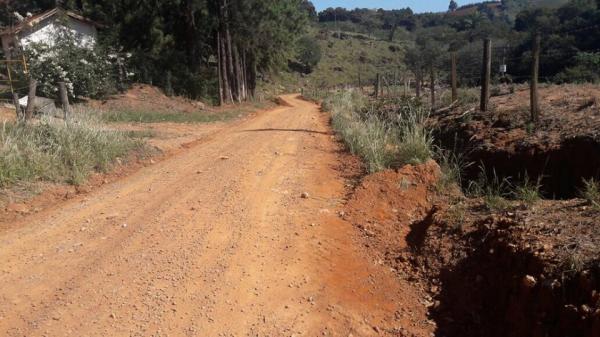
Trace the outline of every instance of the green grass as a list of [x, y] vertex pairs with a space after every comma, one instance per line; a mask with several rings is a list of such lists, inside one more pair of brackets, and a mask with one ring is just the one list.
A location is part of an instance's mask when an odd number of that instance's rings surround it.
[[116, 110], [106, 111], [101, 114], [103, 121], [111, 123], [159, 123], [163, 122], [182, 123], [207, 123], [225, 121], [233, 119], [257, 110], [267, 108], [273, 105], [273, 102], [265, 100], [258, 100], [260, 101], [248, 102], [243, 105], [233, 107], [229, 109], [217, 112], [212, 112], [199, 110], [192, 112], [170, 111], [134, 110]]
[[322, 52], [322, 58], [312, 73], [304, 79], [307, 87], [319, 88], [329, 88], [336, 85], [344, 85], [352, 83], [358, 86], [358, 78], [360, 73], [362, 85], [366, 86], [373, 85], [377, 73], [387, 74], [387, 80], [392, 81], [392, 73], [397, 72], [399, 82], [404, 64], [404, 47], [396, 42], [390, 42], [372, 39], [366, 39], [342, 32], [345, 39], [340, 39], [334, 36], [334, 32], [327, 30], [322, 33], [313, 29], [313, 34], [317, 36]]
[[366, 164], [369, 172], [376, 172], [387, 168], [398, 167], [408, 164], [417, 164], [425, 162], [432, 157], [432, 138], [430, 133], [423, 124], [426, 115], [420, 107], [401, 107], [403, 115], [399, 123], [390, 121], [382, 118], [376, 105], [370, 104], [364, 96], [354, 91], [345, 91], [326, 98], [323, 103], [323, 109], [331, 113], [333, 129], [340, 135], [350, 152], [360, 156]]
[[525, 177], [522, 183], [514, 188], [514, 194], [516, 199], [522, 201], [527, 205], [531, 206], [537, 202], [542, 198], [540, 191], [541, 187], [541, 178], [536, 182], [532, 182], [527, 174]]
[[125, 158], [131, 151], [144, 149], [143, 143], [126, 135], [126, 133], [107, 129], [90, 113], [77, 113], [68, 124], [61, 120], [43, 119], [38, 123], [24, 124], [5, 123], [0, 128], [0, 187], [5, 188], [15, 184], [38, 181], [66, 182], [73, 184], [81, 184], [92, 171], [107, 171], [115, 160]]
[[583, 181], [584, 185], [581, 191], [581, 197], [587, 201], [590, 206], [596, 210], [600, 210], [600, 182], [592, 178], [588, 180], [584, 179]]
[[501, 211], [510, 207], [510, 202], [507, 198], [512, 195], [512, 186], [507, 178], [501, 179], [494, 169], [491, 177], [487, 174], [484, 166], [481, 166], [479, 176], [477, 180], [471, 181], [467, 187], [467, 195], [474, 197], [482, 197], [487, 208], [492, 211]]
[[237, 109], [220, 113], [211, 113], [200, 111], [188, 113], [180, 112], [166, 112], [143, 110], [135, 110], [113, 111], [103, 113], [102, 116], [105, 121], [113, 123], [117, 122], [124, 123], [128, 122], [149, 123], [171, 122], [176, 123], [205, 123], [229, 120], [238, 116], [244, 112]]

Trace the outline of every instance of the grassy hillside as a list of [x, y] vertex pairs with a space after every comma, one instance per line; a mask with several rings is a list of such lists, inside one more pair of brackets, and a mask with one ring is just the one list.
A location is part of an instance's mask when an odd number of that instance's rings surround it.
[[391, 76], [394, 72], [400, 73], [404, 70], [403, 57], [405, 48], [403, 43], [385, 41], [366, 34], [343, 31], [333, 31], [326, 29], [315, 29], [313, 33], [315, 34], [322, 51], [321, 60], [312, 73], [306, 76], [305, 81], [307, 85], [319, 87], [330, 87], [341, 84], [358, 83], [359, 73], [363, 84], [370, 83], [375, 79], [377, 73], [387, 73]]

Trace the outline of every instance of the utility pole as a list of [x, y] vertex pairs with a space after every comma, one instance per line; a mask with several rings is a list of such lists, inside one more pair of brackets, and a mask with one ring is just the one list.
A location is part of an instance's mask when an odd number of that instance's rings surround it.
[[538, 88], [539, 66], [541, 38], [539, 33], [535, 33], [533, 40], [532, 65], [532, 76], [530, 86], [530, 98], [531, 122], [539, 122], [539, 111]]
[[457, 81], [457, 56], [455, 51], [453, 51], [451, 57], [451, 75], [452, 95], [452, 103], [456, 102], [458, 100]]
[[490, 90], [491, 68], [491, 40], [487, 37], [484, 41], [483, 61], [482, 78], [481, 94], [480, 105], [480, 110], [483, 112], [487, 112], [489, 105]]

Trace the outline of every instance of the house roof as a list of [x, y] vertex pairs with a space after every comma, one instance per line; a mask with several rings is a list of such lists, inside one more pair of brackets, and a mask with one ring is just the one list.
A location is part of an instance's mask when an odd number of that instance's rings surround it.
[[73, 19], [95, 26], [99, 28], [103, 27], [102, 25], [80, 15], [74, 12], [66, 10], [56, 7], [56, 8], [40, 13], [24, 19], [23, 21], [16, 25], [12, 27], [6, 28], [4, 30], [0, 31], [0, 35], [12, 35], [17, 34], [24, 30], [32, 28], [46, 20], [56, 15], [60, 14], [64, 14]]

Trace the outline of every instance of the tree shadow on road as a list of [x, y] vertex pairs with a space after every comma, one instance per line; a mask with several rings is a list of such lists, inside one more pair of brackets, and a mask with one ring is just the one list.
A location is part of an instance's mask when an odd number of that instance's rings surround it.
[[332, 133], [328, 132], [319, 131], [304, 129], [286, 129], [270, 128], [267, 128], [263, 129], [256, 129], [244, 130], [241, 132], [298, 132], [313, 133], [327, 135], [332, 135]]

